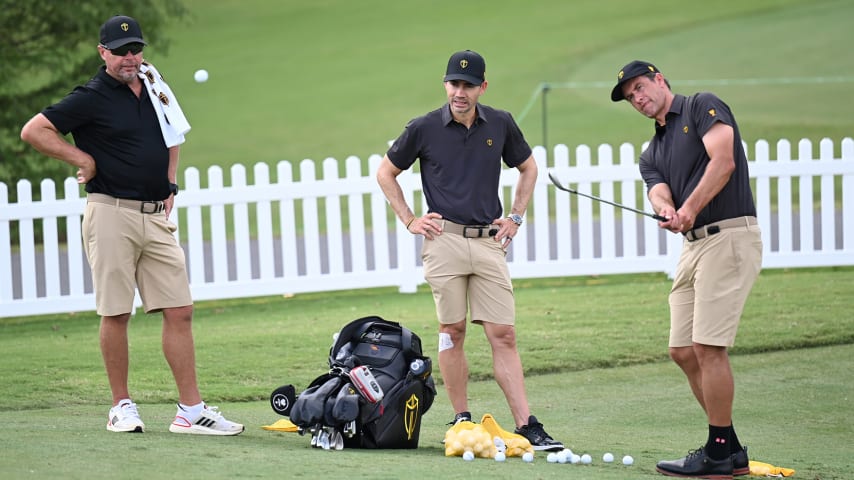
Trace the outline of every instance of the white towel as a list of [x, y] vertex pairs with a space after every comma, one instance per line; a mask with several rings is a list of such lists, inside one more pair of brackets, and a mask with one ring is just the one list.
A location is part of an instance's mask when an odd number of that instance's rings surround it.
[[152, 64], [144, 62], [141, 66], [139, 76], [143, 81], [158, 118], [165, 143], [167, 147], [179, 145], [185, 142], [184, 136], [191, 128], [173, 93], [160, 74]]

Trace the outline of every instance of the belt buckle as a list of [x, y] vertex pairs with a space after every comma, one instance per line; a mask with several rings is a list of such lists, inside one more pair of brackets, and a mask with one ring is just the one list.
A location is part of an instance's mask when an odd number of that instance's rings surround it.
[[[494, 228], [490, 229], [490, 226], [486, 225], [482, 226], [463, 226], [463, 238], [481, 238], [485, 236], [495, 236], [499, 230]], [[467, 231], [472, 230], [477, 232], [477, 235], [469, 235]], [[483, 234], [486, 229], [486, 235]]]
[[[161, 212], [164, 208], [164, 205], [162, 201], [142, 201], [140, 205], [140, 212], [144, 214], [152, 214]], [[146, 208], [147, 205], [151, 205], [152, 207], [151, 211], [148, 211]]]

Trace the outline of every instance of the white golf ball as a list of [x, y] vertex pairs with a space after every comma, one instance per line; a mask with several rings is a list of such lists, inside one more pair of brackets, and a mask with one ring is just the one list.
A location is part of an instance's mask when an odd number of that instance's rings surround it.
[[613, 454], [611, 453], [605, 453], [603, 456], [603, 462], [608, 463], [609, 463], [613, 462], [614, 458]]
[[556, 454], [557, 460], [558, 463], [563, 464], [567, 463], [568, 459], [566, 450], [562, 450]]
[[632, 465], [634, 461], [633, 457], [629, 455], [627, 455], [623, 457], [622, 462], [625, 465]]
[[592, 459], [590, 455], [585, 453], [585, 454], [582, 455], [580, 459], [583, 464], [588, 464], [592, 463]]
[[465, 461], [470, 461], [474, 460], [475, 457], [473, 452], [471, 451], [465, 451], [462, 457]]
[[550, 463], [555, 463], [558, 461], [558, 457], [557, 454], [552, 452], [553, 453], [548, 453], [547, 458], [547, 462]]
[[527, 452], [523, 454], [522, 458], [524, 462], [529, 463], [533, 462], [534, 458], [534, 454], [531, 452]]
[[580, 463], [581, 459], [582, 458], [578, 455], [573, 453], [570, 459], [570, 461], [572, 464], [576, 464]]
[[500, 462], [504, 462], [506, 459], [506, 454], [503, 452], [497, 452], [495, 455], [495, 461]]
[[205, 82], [207, 81], [209, 76], [207, 71], [204, 69], [199, 69], [201, 70], [197, 70], [194, 74], [194, 78], [196, 82], [201, 83]]

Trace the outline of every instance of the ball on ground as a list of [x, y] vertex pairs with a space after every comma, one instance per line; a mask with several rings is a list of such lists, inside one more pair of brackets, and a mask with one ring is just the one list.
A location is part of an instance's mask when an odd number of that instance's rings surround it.
[[586, 453], [581, 456], [581, 463], [585, 464], [589, 464], [592, 463], [592, 458], [588, 453], [587, 455]]
[[465, 451], [462, 457], [465, 461], [470, 461], [474, 460], [475, 456], [473, 452], [471, 451]]
[[194, 74], [194, 78], [196, 82], [201, 83], [205, 82], [207, 81], [209, 76], [207, 71], [204, 69], [199, 69], [201, 70], [197, 70]]
[[547, 462], [550, 463], [556, 463], [558, 460], [557, 454], [552, 452], [547, 454]]
[[503, 452], [497, 452], [495, 455], [495, 461], [500, 462], [504, 462], [506, 459], [506, 454]]
[[522, 458], [524, 462], [529, 463], [533, 462], [534, 458], [534, 454], [531, 452], [527, 452], [523, 454]]
[[633, 457], [629, 455], [625, 455], [622, 460], [622, 463], [625, 465], [632, 465], [634, 461]]
[[613, 462], [614, 458], [613, 454], [609, 453], [605, 453], [603, 456], [603, 462], [608, 463], [609, 463]]

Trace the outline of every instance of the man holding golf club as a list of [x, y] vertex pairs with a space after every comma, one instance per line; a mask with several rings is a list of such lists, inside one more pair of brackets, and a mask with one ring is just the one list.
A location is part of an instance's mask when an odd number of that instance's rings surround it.
[[683, 247], [669, 298], [671, 321], [669, 346], [670, 356], [686, 375], [693, 394], [708, 417], [708, 439], [704, 445], [678, 460], [658, 462], [657, 471], [668, 476], [724, 479], [749, 473], [747, 451], [740, 443], [732, 424], [734, 381], [727, 350], [734, 342], [744, 304], [761, 267], [762, 245], [749, 178], [747, 161], [738, 127], [729, 107], [715, 95], [703, 92], [689, 97], [673, 93], [667, 80], [653, 64], [633, 60], [619, 71], [610, 99], [616, 102], [624, 99], [645, 116], [655, 120], [655, 134], [640, 158], [640, 172], [647, 186], [649, 199], [656, 213], [665, 218], [658, 226], [684, 236]]
[[[506, 250], [519, 229], [537, 177], [537, 165], [519, 128], [509, 113], [477, 103], [486, 90], [485, 61], [478, 53], [467, 50], [452, 54], [443, 80], [448, 102], [438, 109], [412, 120], [387, 152], [377, 173], [377, 180], [397, 216], [411, 233], [425, 236], [422, 253], [425, 277], [432, 289], [439, 323], [439, 365], [445, 387], [456, 415], [453, 423], [472, 420], [467, 403], [468, 363], [463, 349], [467, 325], [466, 319], [469, 309], [471, 322], [482, 326], [492, 349], [494, 375], [506, 398], [514, 418], [517, 433], [525, 436], [536, 450], [561, 450], [563, 445], [553, 440], [529, 409], [524, 382], [523, 370], [516, 343], [514, 294], [505, 256]], [[397, 176], [412, 166], [419, 158], [421, 178], [429, 212], [420, 217], [415, 215], [405, 201]], [[503, 212], [498, 192], [502, 161], [519, 172], [514, 201], [506, 217]]]

